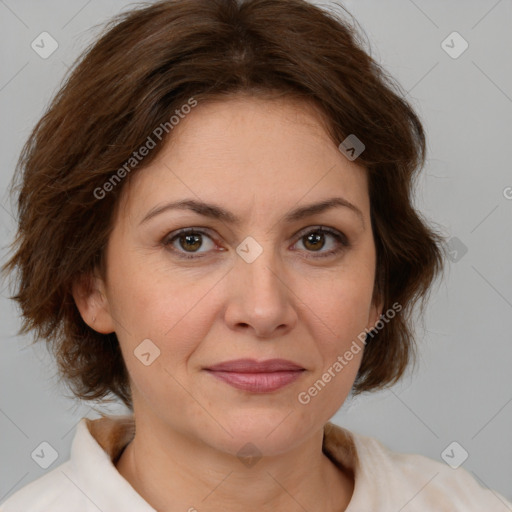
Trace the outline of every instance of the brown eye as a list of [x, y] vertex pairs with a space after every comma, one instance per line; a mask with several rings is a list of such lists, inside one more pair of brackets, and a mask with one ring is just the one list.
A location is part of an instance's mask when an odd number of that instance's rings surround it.
[[201, 235], [195, 234], [185, 234], [178, 237], [179, 244], [181, 248], [183, 248], [187, 251], [189, 250], [194, 251], [200, 248], [202, 242]]
[[323, 248], [325, 244], [325, 234], [317, 232], [313, 232], [303, 237], [304, 242], [304, 246], [308, 249], [315, 251], [319, 250]]
[[[201, 230], [192, 228], [188, 228], [179, 231], [176, 233], [172, 233], [165, 238], [162, 243], [163, 245], [171, 250], [180, 257], [191, 259], [192, 258], [200, 258], [206, 256], [211, 249], [215, 248], [215, 244], [210, 236], [205, 232]], [[206, 247], [206, 249], [201, 251], [199, 249], [203, 248]]]
[[[331, 256], [340, 252], [349, 247], [350, 245], [345, 235], [339, 231], [328, 228], [321, 227], [311, 230], [300, 237], [299, 242], [301, 242], [307, 252], [319, 254], [311, 257], [324, 257]], [[328, 250], [321, 250], [325, 248]]]

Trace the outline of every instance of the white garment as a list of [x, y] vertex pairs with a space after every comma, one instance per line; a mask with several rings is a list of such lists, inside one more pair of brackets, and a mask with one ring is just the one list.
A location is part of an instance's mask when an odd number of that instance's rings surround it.
[[[483, 487], [463, 468], [453, 469], [445, 464], [420, 455], [394, 452], [373, 438], [354, 433], [328, 422], [324, 428], [323, 451], [337, 464], [353, 470], [355, 479], [354, 494], [345, 512], [512, 512], [512, 504], [501, 495]], [[153, 508], [144, 500], [118, 472], [114, 463], [134, 434], [134, 421], [132, 416], [114, 416], [92, 420], [83, 418], [77, 427], [71, 450], [70, 459], [38, 479], [30, 483], [15, 493], [0, 506], [0, 512], [156, 512]]]

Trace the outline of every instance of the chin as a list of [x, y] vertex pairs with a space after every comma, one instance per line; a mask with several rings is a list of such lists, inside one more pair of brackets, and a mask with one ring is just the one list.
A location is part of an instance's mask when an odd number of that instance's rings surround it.
[[317, 425], [312, 423], [312, 416], [304, 417], [291, 408], [265, 409], [260, 408], [251, 410], [242, 407], [238, 412], [225, 415], [218, 420], [231, 435], [220, 428], [208, 430], [212, 434], [209, 444], [227, 453], [238, 455], [243, 446], [249, 449], [253, 446], [256, 451], [262, 455], [271, 456], [279, 455], [292, 449], [307, 439], [310, 435], [323, 426], [320, 421]]

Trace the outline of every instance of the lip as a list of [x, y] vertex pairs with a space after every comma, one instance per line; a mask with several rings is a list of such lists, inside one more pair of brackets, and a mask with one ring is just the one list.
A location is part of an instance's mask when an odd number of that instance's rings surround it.
[[265, 373], [287, 371], [305, 370], [303, 367], [291, 361], [283, 359], [272, 359], [261, 361], [245, 358], [247, 359], [238, 359], [224, 362], [208, 367], [207, 370], [214, 371], [218, 371], [244, 373]]
[[256, 393], [268, 393], [282, 388], [299, 378], [306, 369], [297, 364], [287, 360], [281, 359], [274, 359], [262, 361], [258, 361], [250, 359], [238, 359], [217, 364], [204, 369], [213, 376], [238, 389]]

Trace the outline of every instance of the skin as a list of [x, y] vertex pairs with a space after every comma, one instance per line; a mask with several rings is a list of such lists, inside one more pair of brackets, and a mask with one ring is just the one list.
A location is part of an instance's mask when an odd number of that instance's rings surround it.
[[[362, 359], [362, 349], [306, 406], [298, 402], [298, 394], [308, 389], [342, 355], [361, 332], [374, 326], [383, 309], [372, 301], [376, 260], [366, 170], [345, 157], [328, 136], [318, 111], [300, 100], [274, 100], [238, 95], [225, 100], [200, 104], [173, 129], [172, 136], [156, 160], [135, 175], [123, 192], [107, 249], [105, 278], [93, 276], [91, 290], [78, 282], [74, 288], [74, 298], [85, 322], [100, 333], [116, 332], [130, 377], [137, 433], [117, 463], [117, 469], [144, 499], [159, 511], [261, 511], [346, 510], [355, 483], [351, 471], [336, 467], [322, 452], [323, 426], [346, 401]], [[306, 368], [298, 380], [276, 391], [261, 394], [238, 390], [210, 375], [204, 368], [220, 362], [246, 357], [261, 360], [284, 357]], [[141, 222], [153, 208], [181, 199], [194, 199], [222, 206], [240, 218], [240, 225], [209, 218], [189, 210], [168, 210]], [[361, 211], [361, 217], [348, 207], [335, 207], [291, 223], [281, 220], [290, 210], [336, 196], [349, 201]], [[235, 250], [248, 235], [255, 239], [264, 251], [250, 264], [240, 257]], [[144, 339], [151, 339], [161, 354], [147, 367], [133, 353]], [[243, 464], [236, 453], [250, 441], [263, 457], [251, 468]], [[330, 234], [323, 235], [317, 245], [308, 241], [321, 225], [345, 234], [351, 246], [345, 248]], [[178, 229], [191, 227], [207, 231], [196, 244], [177, 238], [169, 242]], [[196, 259], [180, 259], [179, 255], [202, 255]], [[339, 248], [339, 253], [322, 258], [329, 250]]]

